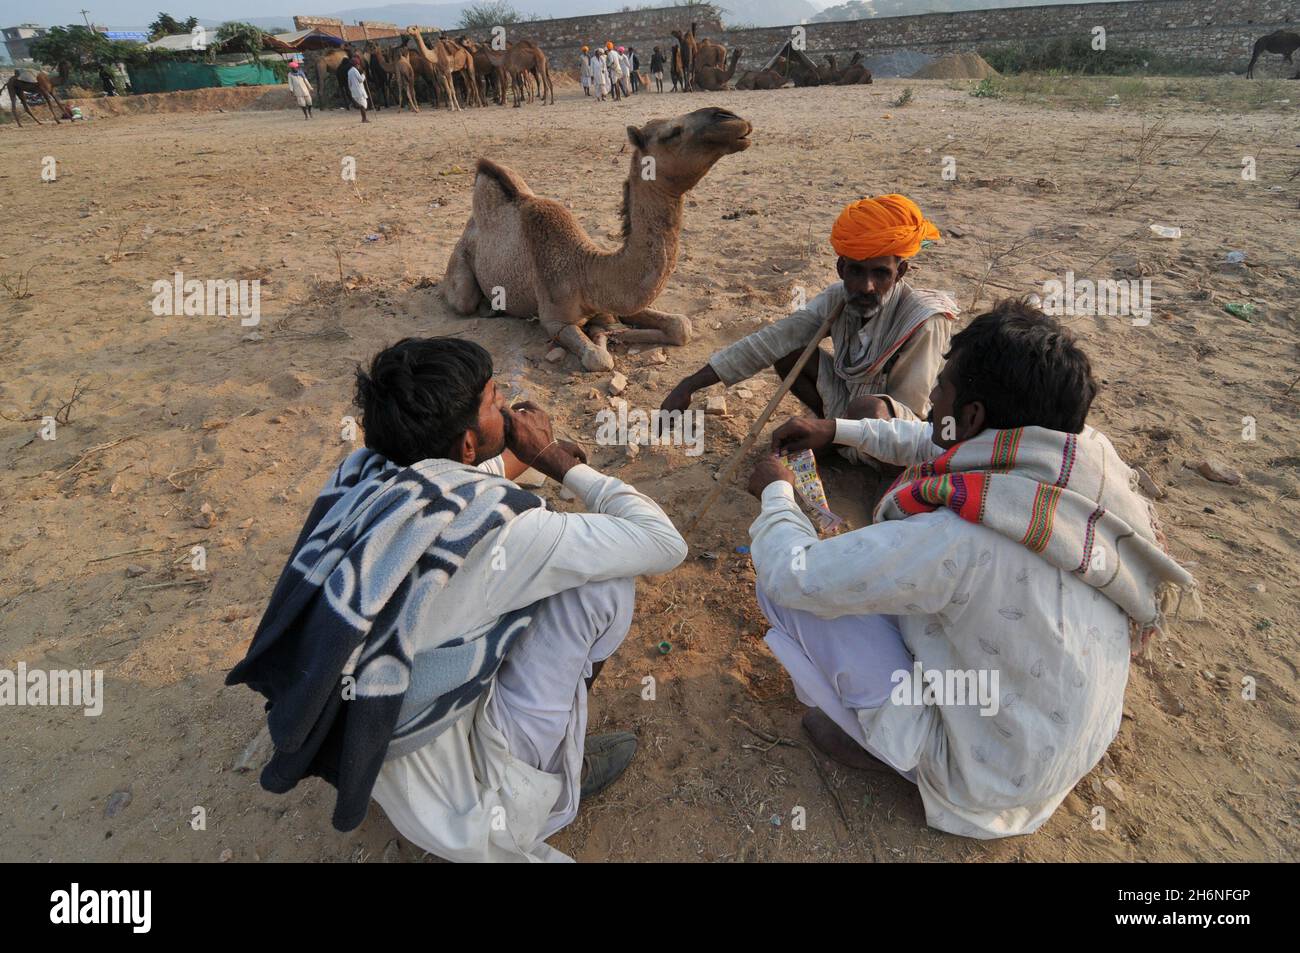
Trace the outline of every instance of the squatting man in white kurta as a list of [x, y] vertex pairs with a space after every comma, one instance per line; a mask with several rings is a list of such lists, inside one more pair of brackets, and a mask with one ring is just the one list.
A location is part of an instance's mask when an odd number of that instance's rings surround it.
[[[544, 840], [574, 819], [581, 804], [621, 775], [636, 751], [636, 737], [628, 731], [586, 737], [588, 688], [631, 627], [637, 575], [666, 573], [684, 560], [687, 545], [659, 506], [628, 484], [588, 467], [581, 447], [554, 437], [547, 414], [529, 402], [509, 406], [493, 379], [491, 356], [476, 343], [451, 338], [406, 339], [378, 354], [356, 382], [366, 446], [346, 459], [317, 500], [246, 657], [227, 678], [266, 694], [275, 755], [262, 773], [262, 786], [279, 793], [316, 774], [337, 787], [334, 827], [351, 831], [363, 821], [370, 798], [378, 802], [399, 832], [422, 850], [457, 861], [568, 860]], [[586, 513], [557, 513], [513, 481], [534, 471], [561, 484], [585, 505]]]
[[1134, 476], [1104, 435], [1084, 423], [1096, 390], [1087, 356], [1056, 322], [1022, 302], [1007, 300], [954, 336], [930, 401], [930, 420], [792, 418], [774, 431], [772, 451], [822, 451], [844, 446], [905, 469], [880, 501], [873, 525], [822, 540], [795, 500], [793, 474], [772, 454], [754, 466], [748, 490], [761, 500], [761, 512], [750, 528], [758, 598], [771, 626], [766, 642], [791, 676], [797, 697], [809, 707], [803, 726], [823, 753], [851, 767], [893, 769], [917, 785], [931, 827], [981, 839], [1029, 833], [1039, 828], [1101, 757], [1119, 730], [1130, 657], [1195, 583], [1164, 551], [1150, 504], [1136, 493]]

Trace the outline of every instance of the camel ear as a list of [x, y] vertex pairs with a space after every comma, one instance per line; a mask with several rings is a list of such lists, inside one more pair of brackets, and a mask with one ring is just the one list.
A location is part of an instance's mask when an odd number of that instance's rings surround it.
[[627, 131], [629, 142], [637, 149], [644, 151], [647, 147], [647, 140], [643, 132], [637, 127], [629, 125]]

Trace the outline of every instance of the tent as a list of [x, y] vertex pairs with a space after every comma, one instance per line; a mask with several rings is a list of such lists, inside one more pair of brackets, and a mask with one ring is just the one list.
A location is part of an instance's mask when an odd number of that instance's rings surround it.
[[819, 73], [818, 67], [801, 51], [793, 48], [792, 40], [788, 39], [778, 51], [769, 58], [760, 69], [765, 70], [772, 69], [777, 60], [783, 57], [789, 62], [797, 62], [815, 75]]

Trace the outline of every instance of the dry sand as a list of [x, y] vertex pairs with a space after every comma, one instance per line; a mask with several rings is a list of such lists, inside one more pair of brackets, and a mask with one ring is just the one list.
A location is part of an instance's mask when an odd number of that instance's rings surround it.
[[[640, 583], [637, 622], [593, 692], [592, 730], [635, 729], [642, 747], [628, 774], [551, 841], [580, 860], [1294, 860], [1297, 856], [1297, 519], [1300, 515], [1295, 254], [1298, 239], [1294, 106], [1239, 115], [1154, 96], [1150, 108], [1088, 111], [974, 98], [944, 83], [916, 83], [912, 105], [891, 109], [903, 81], [863, 87], [638, 98], [600, 107], [570, 91], [556, 107], [378, 115], [368, 127], [337, 111], [306, 123], [296, 111], [145, 115], [1, 131], [0, 193], [8, 225], [0, 276], [30, 272], [30, 298], [0, 293], [0, 462], [0, 666], [103, 667], [108, 701], [99, 719], [61, 708], [0, 709], [0, 860], [418, 860], [376, 807], [360, 830], [341, 836], [328, 825], [334, 792], [317, 780], [275, 797], [232, 766], [264, 721], [260, 696], [221, 683], [245, 649], [314, 494], [350, 446], [339, 439], [353, 364], [403, 335], [463, 334], [492, 350], [502, 383], [552, 409], [560, 430], [593, 444], [605, 377], [543, 360], [550, 346], [534, 321], [451, 317], [433, 288], [469, 212], [472, 164], [482, 154], [509, 162], [540, 192], [562, 198], [599, 241], [617, 236], [625, 125], [716, 102], [754, 121], [754, 148], [723, 160], [688, 198], [681, 260], [658, 306], [692, 314], [698, 338], [660, 364], [618, 352], [632, 407], [650, 408], [715, 349], [784, 313], [796, 283], [814, 291], [835, 278], [826, 234], [841, 203], [870, 192], [906, 191], [944, 228], [944, 241], [915, 260], [916, 283], [952, 290], [960, 301], [1038, 290], [1045, 278], [1150, 276], [1157, 315], [1147, 328], [1113, 317], [1073, 317], [1104, 385], [1091, 419], [1169, 494], [1160, 507], [1172, 552], [1200, 578], [1208, 617], [1181, 623], [1132, 668], [1121, 732], [1108, 754], [1037, 835], [998, 842], [968, 841], [926, 829], [916, 791], [902, 779], [854, 772], [816, 758], [799, 743], [801, 706], [765, 645], [745, 545], [756, 504], [736, 484], [696, 531], [689, 562], [668, 576]], [[683, 521], [776, 386], [770, 374], [729, 395], [730, 419], [709, 419], [705, 456], [591, 447], [593, 462], [635, 483]], [[195, 278], [261, 278], [263, 320], [253, 341], [236, 318], [154, 317], [151, 284], [178, 269]], [[826, 473], [833, 504], [861, 522], [869, 481], [840, 466]], [[32, 415], [54, 414], [80, 382], [86, 389], [52, 442], [36, 438]], [[1183, 466], [1210, 456], [1242, 471], [1239, 487], [1212, 483]], [[1168, 117], [1154, 156], [1134, 161], [1155, 116]], [[1182, 240], [1155, 240], [1149, 222], [1181, 225]], [[1241, 181], [1242, 155], [1258, 155], [1258, 181]], [[1249, 323], [1223, 312], [1231, 301], [1256, 305]], [[1039, 238], [1015, 255], [998, 255], [1035, 227]], [[357, 158], [357, 186], [340, 181], [342, 159]], [[206, 546], [207, 573], [189, 569], [192, 546]], [[46, 155], [60, 161], [56, 183], [38, 177]], [[744, 725], [795, 742], [770, 748]], [[941, 179], [942, 156], [956, 157], [958, 180]], [[643, 676], [657, 678], [657, 701], [642, 701]], [[1220, 264], [1230, 248], [1247, 252], [1244, 267]], [[806, 808], [807, 830], [790, 829], [793, 807]], [[1257, 440], [1242, 440], [1242, 417], [1256, 419]], [[1108, 810], [1105, 830], [1090, 827], [1095, 805]], [[206, 809], [206, 831], [190, 828], [194, 807]], [[1242, 700], [1242, 678], [1254, 680], [1256, 700]]]
[[943, 56], [912, 74], [912, 79], [982, 79], [1002, 75], [977, 53], [962, 53]]

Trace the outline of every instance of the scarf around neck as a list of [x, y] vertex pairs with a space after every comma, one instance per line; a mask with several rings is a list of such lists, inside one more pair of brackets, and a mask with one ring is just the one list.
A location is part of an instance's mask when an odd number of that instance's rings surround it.
[[901, 519], [946, 507], [968, 522], [981, 524], [1024, 546], [1058, 568], [1075, 575], [1119, 606], [1130, 617], [1131, 647], [1139, 652], [1153, 633], [1164, 629], [1167, 615], [1189, 594], [1193, 618], [1200, 613], [1200, 602], [1193, 577], [1165, 552], [1152, 505], [1136, 492], [1136, 474], [1123, 462], [1105, 435], [1087, 425], [1079, 435], [1033, 427], [985, 431], [954, 446], [934, 460], [907, 468], [878, 503], [875, 520]]

